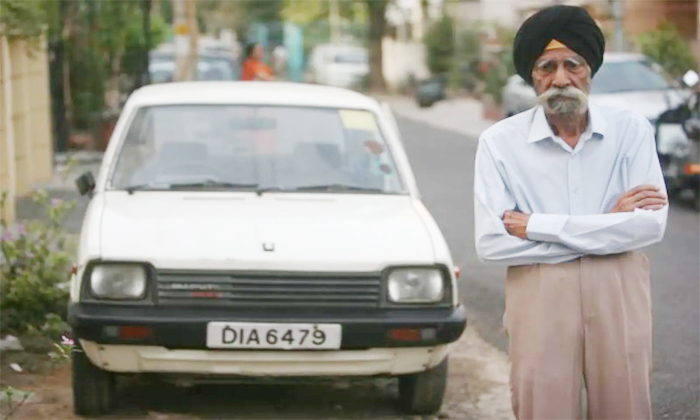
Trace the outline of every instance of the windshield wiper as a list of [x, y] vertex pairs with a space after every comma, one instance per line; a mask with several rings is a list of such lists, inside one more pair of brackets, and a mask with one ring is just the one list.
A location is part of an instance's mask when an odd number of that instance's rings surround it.
[[206, 180], [202, 181], [188, 182], [176, 183], [172, 183], [168, 185], [168, 189], [176, 189], [199, 188], [219, 188], [246, 189], [250, 189], [257, 188], [259, 184], [253, 183], [234, 183], [210, 180]]
[[304, 186], [298, 187], [293, 190], [298, 191], [354, 191], [363, 192], [384, 193], [383, 189], [376, 188], [356, 186], [349, 185], [343, 184], [323, 184], [319, 185], [314, 185]]
[[124, 188], [130, 194], [137, 190], [175, 190], [193, 188], [213, 188], [217, 189], [221, 188], [223, 189], [227, 188], [236, 189], [250, 189], [257, 188], [259, 184], [249, 183], [237, 183], [223, 182], [211, 180], [206, 180], [202, 181], [173, 183], [151, 183], [134, 185]]
[[260, 196], [264, 193], [268, 192], [283, 191], [289, 191], [291, 190], [284, 188], [275, 186], [271, 186], [269, 187], [264, 187], [256, 189], [256, 192], [258, 196]]
[[[129, 194], [133, 194], [134, 191], [139, 190], [155, 190], [153, 189], [161, 190], [166, 189], [170, 186], [167, 184], [162, 184], [147, 183], [143, 184], [131, 185], [125, 188], [125, 189]], [[161, 185], [161, 186], [157, 188], [152, 188], [157, 185]]]

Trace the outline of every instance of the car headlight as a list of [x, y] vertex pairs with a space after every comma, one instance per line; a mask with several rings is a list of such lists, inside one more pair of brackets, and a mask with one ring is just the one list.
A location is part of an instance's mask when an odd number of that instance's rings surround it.
[[107, 299], [138, 299], [144, 297], [146, 290], [147, 276], [146, 269], [143, 265], [133, 264], [102, 264], [94, 267], [91, 272], [90, 277], [90, 287], [93, 295], [98, 298]]
[[408, 268], [394, 270], [389, 274], [387, 284], [389, 300], [396, 303], [436, 303], [442, 301], [444, 294], [444, 279], [441, 271], [433, 268]]

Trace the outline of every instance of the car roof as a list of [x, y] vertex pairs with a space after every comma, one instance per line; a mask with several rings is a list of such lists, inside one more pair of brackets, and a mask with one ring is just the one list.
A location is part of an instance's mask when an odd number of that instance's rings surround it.
[[148, 85], [137, 90], [129, 97], [128, 104], [135, 106], [146, 106], [180, 104], [246, 104], [319, 107], [365, 109], [376, 111], [378, 107], [377, 101], [370, 97], [348, 89], [328, 86], [288, 82], [241, 81], [190, 81]]
[[[635, 61], [648, 60], [648, 57], [643, 54], [639, 53], [621, 52], [605, 52], [604, 55], [604, 63], [609, 63], [624, 62]], [[509, 79], [522, 79], [518, 74], [514, 74], [509, 77]]]

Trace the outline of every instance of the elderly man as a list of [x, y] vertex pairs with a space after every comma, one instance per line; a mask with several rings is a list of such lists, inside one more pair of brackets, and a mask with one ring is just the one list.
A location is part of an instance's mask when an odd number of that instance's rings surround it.
[[509, 339], [509, 354], [512, 362], [511, 381], [513, 411], [518, 419], [572, 419], [581, 417], [581, 391], [584, 386], [588, 397], [586, 405], [590, 419], [651, 419], [650, 394], [651, 346], [652, 332], [649, 260], [639, 249], [660, 241], [665, 231], [668, 207], [665, 185], [656, 153], [653, 127], [645, 118], [629, 110], [594, 106], [587, 98], [592, 78], [602, 64], [605, 36], [585, 9], [571, 6], [554, 6], [541, 10], [524, 22], [515, 39], [514, 62], [519, 74], [537, 90], [539, 106], [498, 123], [483, 133], [479, 141], [475, 165], [475, 237], [479, 260], [507, 265], [505, 326]]

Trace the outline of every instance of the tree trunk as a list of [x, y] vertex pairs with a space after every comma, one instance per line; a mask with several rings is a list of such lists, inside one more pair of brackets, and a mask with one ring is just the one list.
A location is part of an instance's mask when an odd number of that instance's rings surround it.
[[149, 61], [150, 63], [149, 56], [150, 50], [152, 46], [151, 35], [151, 22], [152, 0], [141, 0], [142, 9], [144, 44], [141, 58], [142, 62], [141, 73], [141, 77], [136, 80], [135, 88], [150, 84]]
[[368, 50], [369, 54], [370, 80], [370, 90], [377, 92], [382, 92], [386, 90], [386, 85], [383, 73], [382, 46], [382, 40], [384, 35], [386, 23], [385, 20], [385, 14], [388, 0], [367, 0], [369, 23], [369, 40]]
[[68, 148], [70, 129], [69, 123], [66, 114], [66, 110], [64, 92], [64, 63], [67, 59], [66, 54], [66, 43], [63, 37], [64, 16], [67, 12], [67, 0], [59, 0], [58, 7], [58, 29], [54, 38], [51, 43], [51, 47], [53, 58], [51, 69], [52, 92], [54, 108], [55, 140], [54, 152], [61, 153], [66, 152]]
[[73, 33], [73, 18], [71, 15], [75, 11], [69, 8], [67, 0], [61, 0], [59, 4], [61, 12], [60, 17], [62, 21], [62, 26], [60, 35], [64, 56], [62, 62], [62, 70], [63, 74], [62, 89], [64, 104], [64, 112], [69, 135], [72, 130], [74, 121], [74, 117], [72, 96], [70, 78], [70, 64], [69, 60], [70, 52], [67, 47], [70, 43], [70, 39]]

